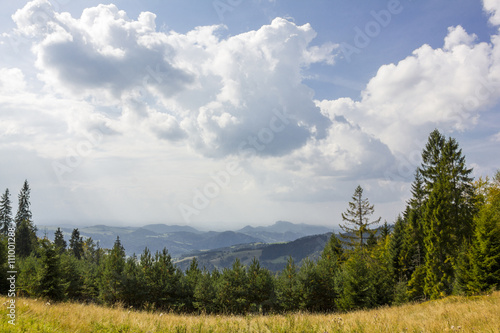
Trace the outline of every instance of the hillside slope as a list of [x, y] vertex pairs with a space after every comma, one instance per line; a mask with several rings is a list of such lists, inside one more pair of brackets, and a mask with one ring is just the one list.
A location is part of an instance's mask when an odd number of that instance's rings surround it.
[[[488, 296], [468, 298], [462, 297], [450, 297], [436, 301], [348, 313], [318, 314], [271, 315], [239, 316], [181, 315], [130, 311], [126, 309], [114, 308], [104, 308], [100, 306], [69, 303], [47, 305], [43, 300], [16, 298], [16, 324], [12, 325], [7, 322], [7, 306], [0, 307], [0, 316], [5, 319], [0, 321], [0, 332], [70, 332], [74, 333], [93, 332], [109, 333], [114, 332], [218, 332], [222, 333], [237, 332], [419, 332], [499, 332], [500, 324], [500, 292], [496, 292]], [[0, 300], [4, 305], [9, 299], [0, 296]]]

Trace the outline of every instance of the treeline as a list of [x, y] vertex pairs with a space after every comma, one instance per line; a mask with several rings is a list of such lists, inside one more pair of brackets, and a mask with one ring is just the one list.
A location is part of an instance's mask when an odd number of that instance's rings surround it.
[[[18, 294], [31, 297], [42, 297], [56, 301], [68, 300], [112, 305], [117, 304], [138, 309], [169, 311], [188, 313], [263, 313], [301, 310], [318, 312], [343, 311], [438, 298], [453, 294], [478, 294], [500, 288], [500, 171], [491, 179], [480, 179], [474, 182], [458, 144], [453, 138], [446, 138], [437, 130], [431, 133], [422, 154], [422, 164], [416, 171], [411, 191], [412, 196], [405, 210], [392, 226], [375, 227], [381, 219], [371, 219], [375, 209], [363, 195], [363, 189], [358, 185], [343, 215], [342, 234], [332, 236], [318, 260], [304, 260], [299, 268], [290, 257], [283, 271], [275, 274], [261, 267], [256, 259], [246, 268], [237, 259], [229, 269], [209, 271], [199, 267], [195, 258], [186, 271], [181, 271], [173, 262], [166, 248], [153, 254], [146, 248], [140, 256], [127, 257], [118, 237], [112, 249], [102, 249], [90, 238], [84, 240], [75, 228], [67, 245], [60, 228], [56, 231], [54, 241], [37, 238], [29, 206], [29, 184], [25, 183], [19, 195], [18, 215], [12, 220], [8, 189], [0, 202], [0, 231], [5, 235], [9, 225], [15, 222], [18, 280]], [[1, 275], [7, 271], [7, 236], [2, 236], [3, 245], [0, 251]], [[1, 276], [2, 292], [6, 293], [6, 278]]]

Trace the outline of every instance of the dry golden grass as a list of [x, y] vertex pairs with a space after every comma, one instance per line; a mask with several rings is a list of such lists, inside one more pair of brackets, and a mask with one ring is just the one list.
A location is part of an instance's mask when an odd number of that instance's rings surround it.
[[[342, 314], [312, 314], [300, 313], [284, 315], [256, 316], [244, 316], [182, 315], [140, 312], [71, 303], [62, 303], [49, 305], [42, 301], [20, 298], [16, 300], [16, 326], [8, 324], [6, 304], [2, 306], [0, 313], [2, 319], [0, 325], [0, 332], [274, 332], [321, 332], [449, 332], [453, 331], [468, 332], [500, 332], [500, 292], [496, 292], [489, 296], [473, 297], [450, 297], [437, 301]], [[0, 301], [2, 304], [8, 299], [0, 296]]]

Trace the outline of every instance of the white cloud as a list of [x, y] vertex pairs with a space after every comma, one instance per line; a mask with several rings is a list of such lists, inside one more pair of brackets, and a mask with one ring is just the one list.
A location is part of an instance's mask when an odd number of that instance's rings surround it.
[[[333, 51], [337, 47], [331, 43], [318, 46], [309, 46], [316, 34], [309, 24], [298, 26], [284, 19], [278, 18], [257, 30], [220, 40], [217, 35], [219, 26], [199, 27], [185, 34], [156, 32], [155, 15], [151, 13], [141, 13], [136, 21], [114, 5], [102, 5], [84, 10], [80, 18], [74, 18], [68, 13], [56, 13], [47, 0], [38, 0], [29, 3], [13, 15], [19, 33], [30, 35], [38, 34], [32, 50], [37, 56], [36, 64], [40, 72], [39, 79], [46, 83], [46, 90], [80, 98], [86, 98], [103, 105], [118, 105], [123, 108], [121, 121], [135, 121], [142, 117], [140, 121], [161, 138], [169, 140], [186, 139], [189, 145], [205, 155], [220, 157], [240, 153], [239, 147], [252, 135], [256, 135], [272, 121], [276, 109], [290, 114], [286, 128], [281, 133], [274, 133], [274, 137], [259, 154], [284, 154], [302, 146], [311, 137], [323, 138], [329, 123], [312, 101], [313, 91], [302, 83], [301, 70], [315, 62], [334, 63]], [[124, 124], [115, 124], [115, 129], [131, 127]]]
[[483, 0], [483, 6], [485, 11], [490, 15], [489, 22], [493, 25], [498, 26], [496, 25], [500, 25], [500, 2], [497, 0]]
[[421, 149], [421, 143], [431, 130], [437, 127], [445, 131], [465, 130], [475, 125], [480, 112], [497, 101], [500, 94], [500, 82], [496, 76], [499, 69], [496, 44], [475, 43], [476, 37], [467, 33], [461, 26], [450, 28], [443, 47], [434, 49], [426, 44], [414, 51], [412, 55], [396, 64], [383, 65], [363, 90], [361, 100], [341, 99], [330, 101], [323, 101], [318, 104], [324, 112], [343, 116], [352, 123], [358, 124], [363, 131], [379, 139], [390, 148], [394, 154], [401, 153], [407, 155], [416, 149]]

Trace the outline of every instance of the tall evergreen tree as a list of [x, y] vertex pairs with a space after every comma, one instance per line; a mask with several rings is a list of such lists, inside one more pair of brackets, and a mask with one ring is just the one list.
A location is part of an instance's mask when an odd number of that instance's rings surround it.
[[16, 227], [19, 227], [22, 222], [26, 220], [32, 222], [32, 213], [30, 207], [30, 188], [27, 180], [26, 179], [18, 196], [18, 208], [17, 213], [15, 219]]
[[460, 247], [466, 240], [470, 240], [472, 232], [472, 219], [475, 212], [475, 201], [471, 175], [472, 169], [466, 168], [465, 159], [455, 139], [451, 138], [447, 140], [437, 129], [430, 134], [428, 142], [422, 154], [422, 165], [420, 169], [425, 183], [426, 198], [422, 217], [423, 221], [425, 256], [425, 265], [424, 292], [428, 297], [435, 298], [450, 294], [454, 277], [454, 270]]
[[6, 189], [0, 200], [0, 233], [7, 236], [9, 227], [10, 227], [12, 222], [13, 222], [12, 213], [12, 209], [10, 199], [10, 194], [8, 189]]
[[122, 299], [124, 290], [124, 281], [125, 255], [125, 251], [118, 236], [113, 247], [106, 257], [104, 264], [104, 270], [101, 277], [100, 297], [106, 304], [114, 304]]
[[217, 270], [215, 270], [211, 273], [206, 269], [204, 268], [201, 273], [194, 291], [194, 300], [193, 304], [196, 310], [202, 313], [214, 313], [217, 309], [217, 301], [216, 286], [218, 283], [218, 279], [219, 275]]
[[59, 254], [62, 254], [66, 250], [67, 244], [65, 240], [62, 232], [60, 228], [59, 228], [55, 231], [54, 238], [54, 244]]
[[23, 220], [17, 228], [16, 231], [16, 253], [20, 258], [24, 258], [29, 256], [36, 251], [38, 244], [36, 233], [36, 229], [33, 225], [29, 220]]
[[422, 218], [424, 205], [426, 198], [424, 181], [420, 171], [417, 169], [414, 181], [411, 188], [412, 197], [409, 201], [403, 216], [402, 231], [402, 246], [400, 256], [400, 262], [403, 278], [410, 281], [412, 275], [416, 268], [424, 263], [425, 253], [424, 240], [424, 222]]
[[247, 288], [249, 292], [247, 296], [251, 312], [260, 312], [269, 311], [272, 307], [274, 300], [274, 280], [269, 270], [261, 267], [259, 261], [254, 257], [250, 265], [247, 269], [247, 274], [248, 284]]
[[336, 288], [336, 279], [341, 270], [341, 265], [344, 260], [344, 254], [341, 243], [336, 235], [332, 235], [325, 247], [316, 265], [316, 278], [315, 285], [317, 285], [317, 290], [315, 290], [315, 301], [314, 308], [320, 311], [332, 311], [336, 309], [335, 305], [338, 295]]
[[241, 314], [248, 312], [250, 305], [249, 301], [248, 278], [245, 269], [238, 258], [236, 258], [231, 269], [224, 269], [221, 276], [217, 293], [218, 301], [223, 312]]
[[298, 276], [297, 271], [297, 267], [292, 257], [289, 257], [287, 263], [285, 267], [278, 276], [276, 283], [276, 289], [277, 303], [280, 309], [287, 311], [291, 311], [298, 310], [303, 292]]
[[147, 291], [147, 299], [150, 303], [154, 303], [158, 309], [170, 310], [174, 310], [178, 302], [178, 297], [181, 290], [180, 281], [180, 275], [173, 263], [171, 257], [166, 248], [161, 251], [157, 251], [154, 257], [152, 257], [150, 251], [146, 248], [141, 256], [140, 260], [144, 278], [144, 285]]
[[470, 275], [469, 290], [475, 293], [487, 291], [488, 289], [500, 288], [500, 172], [497, 173], [493, 183], [489, 185], [484, 202], [475, 218], [475, 226], [474, 235], [472, 242], [470, 261], [471, 270]]
[[46, 239], [42, 241], [40, 264], [40, 268], [38, 274], [38, 289], [37, 294], [42, 297], [57, 301], [62, 300], [64, 296], [64, 292], [60, 272], [60, 259], [54, 246]]
[[195, 302], [194, 295], [195, 289], [199, 279], [200, 279], [202, 273], [198, 266], [198, 261], [195, 256], [191, 262], [190, 265], [183, 276], [181, 280], [182, 290], [182, 294], [181, 296], [184, 306], [181, 310], [191, 312], [195, 310], [194, 303]]
[[339, 225], [344, 232], [341, 236], [343, 243], [350, 248], [361, 247], [365, 244], [371, 233], [374, 232], [369, 226], [380, 222], [380, 216], [377, 220], [370, 221], [370, 217], [374, 212], [374, 206], [370, 204], [367, 198], [363, 198], [363, 190], [361, 186], [358, 186], [355, 190], [352, 200], [349, 204], [349, 207], [345, 213], [342, 213], [342, 219], [347, 223]]
[[360, 309], [366, 308], [370, 308], [376, 305], [377, 297], [377, 292], [374, 279], [368, 263], [368, 253], [366, 249], [358, 248], [351, 255], [342, 267], [342, 271], [338, 278], [341, 280], [338, 283], [341, 287], [337, 301], [337, 306], [344, 311]]
[[71, 237], [69, 242], [70, 246], [71, 254], [75, 256], [77, 259], [81, 259], [84, 252], [83, 246], [84, 244], [83, 237], [81, 237], [78, 228], [74, 228], [76, 229], [73, 229]]

